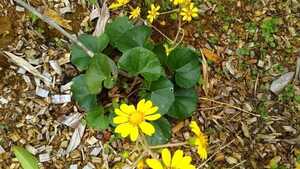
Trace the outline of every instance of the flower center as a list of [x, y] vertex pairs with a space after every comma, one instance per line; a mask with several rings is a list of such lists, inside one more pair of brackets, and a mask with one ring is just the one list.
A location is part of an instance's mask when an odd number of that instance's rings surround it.
[[138, 125], [139, 124], [144, 120], [144, 116], [143, 113], [139, 112], [136, 112], [132, 114], [131, 115], [129, 118], [130, 123], [135, 124], [133, 125]]

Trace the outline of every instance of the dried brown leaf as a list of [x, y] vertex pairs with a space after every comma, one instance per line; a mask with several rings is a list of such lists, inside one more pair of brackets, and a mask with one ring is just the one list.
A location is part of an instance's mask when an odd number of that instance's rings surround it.
[[209, 60], [215, 63], [220, 63], [222, 60], [222, 58], [210, 50], [206, 48], [203, 48], [202, 51], [205, 57]]
[[49, 8], [45, 8], [44, 11], [44, 13], [43, 14], [48, 17], [55, 21], [56, 23], [65, 28], [69, 30], [72, 30], [72, 26], [68, 23], [72, 22], [69, 20], [67, 20], [60, 16], [56, 11]]

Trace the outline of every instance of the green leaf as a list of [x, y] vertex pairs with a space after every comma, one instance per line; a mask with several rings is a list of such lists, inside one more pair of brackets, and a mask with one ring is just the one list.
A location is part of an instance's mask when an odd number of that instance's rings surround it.
[[116, 67], [114, 62], [107, 56], [103, 54], [97, 54], [92, 58], [91, 63], [86, 73], [86, 83], [90, 93], [93, 94], [97, 94], [101, 91], [102, 87], [102, 84], [104, 80], [113, 79], [117, 77], [113, 77], [114, 66], [115, 67]]
[[86, 115], [86, 121], [88, 126], [99, 130], [103, 130], [107, 128], [108, 128], [109, 124], [109, 119], [108, 117], [104, 115], [104, 111], [103, 107], [98, 107], [93, 110], [88, 112]]
[[164, 46], [161, 44], [160, 45], [156, 45], [154, 49], [153, 50], [153, 51], [159, 59], [162, 65], [165, 65], [163, 66], [167, 65], [167, 61], [168, 57], [166, 54]]
[[143, 47], [147, 40], [150, 36], [151, 34], [151, 30], [149, 27], [142, 25], [141, 26], [137, 26], [130, 29], [124, 33], [122, 35], [116, 42], [115, 47], [119, 48], [118, 49], [124, 53], [125, 52], [128, 50], [138, 46]]
[[168, 142], [171, 137], [171, 126], [167, 119], [166, 119], [163, 117], [161, 117], [161, 118], [153, 122], [152, 123], [155, 128], [155, 132], [151, 137], [149, 136], [146, 137], [147, 141], [150, 145], [155, 145], [164, 144]]
[[71, 90], [73, 94], [73, 98], [77, 101], [79, 105], [85, 109], [86, 111], [90, 111], [97, 106], [97, 99], [95, 94], [91, 94], [86, 84], [86, 79], [85, 75], [79, 75], [72, 80], [73, 83], [71, 87]]
[[25, 149], [21, 147], [17, 146], [14, 146], [12, 149], [16, 157], [21, 164], [21, 165], [23, 168], [24, 169], [39, 169], [38, 162], [38, 160], [29, 152]]
[[175, 72], [175, 80], [177, 85], [183, 88], [190, 88], [194, 86], [198, 81], [200, 77], [200, 69], [198, 57], [198, 54], [191, 49], [189, 48], [177, 48], [172, 51], [168, 57], [168, 64], [171, 69]]
[[[99, 53], [104, 50], [107, 46], [109, 42], [109, 38], [107, 34], [105, 32], [98, 37], [93, 36], [91, 35], [83, 34], [79, 36], [78, 40], [83, 43], [86, 47], [95, 53]], [[75, 44], [72, 44], [71, 51], [71, 62], [81, 71], [87, 69], [89, 64], [90, 64], [92, 58], [86, 54], [86, 52], [80, 48], [80, 47]]]
[[159, 61], [153, 52], [147, 49], [141, 47], [137, 47], [132, 49], [131, 49], [124, 53], [121, 57], [119, 61], [119, 64], [120, 68], [128, 72], [129, 75], [137, 76], [137, 75], [141, 74], [146, 80], [151, 81], [157, 80], [162, 74], [162, 68]]
[[124, 33], [128, 30], [134, 27], [134, 26], [129, 20], [127, 16], [123, 16], [125, 17], [118, 17], [111, 22], [112, 23], [107, 24], [106, 28], [106, 32], [108, 35], [110, 39], [113, 46], [116, 46], [116, 43], [123, 34]]
[[168, 113], [171, 117], [178, 119], [184, 119], [191, 116], [194, 111], [196, 111], [197, 107], [197, 95], [196, 91], [192, 88], [188, 89], [179, 88], [175, 88], [175, 100]]
[[150, 91], [151, 91], [150, 95], [150, 99], [153, 101], [154, 105], [158, 106], [159, 108], [158, 112], [163, 115], [164, 114], [166, 114], [173, 103], [175, 99], [174, 94], [174, 90], [173, 83], [165, 77], [161, 76], [157, 81], [153, 81], [150, 86]]

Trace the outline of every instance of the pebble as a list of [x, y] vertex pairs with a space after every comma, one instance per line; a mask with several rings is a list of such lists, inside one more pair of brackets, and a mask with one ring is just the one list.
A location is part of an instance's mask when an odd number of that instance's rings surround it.
[[273, 93], [278, 95], [293, 79], [295, 72], [290, 72], [286, 73], [282, 75], [277, 79], [272, 82], [270, 89]]

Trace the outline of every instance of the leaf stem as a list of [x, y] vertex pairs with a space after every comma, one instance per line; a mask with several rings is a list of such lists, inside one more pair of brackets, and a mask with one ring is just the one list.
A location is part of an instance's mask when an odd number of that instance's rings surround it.
[[157, 149], [171, 147], [176, 147], [183, 146], [188, 144], [188, 142], [181, 142], [177, 143], [170, 143], [161, 145], [151, 146], [148, 148], [153, 149]]
[[171, 13], [178, 12], [179, 10], [179, 8], [171, 10], [170, 11], [162, 12], [158, 15], [163, 15]]

